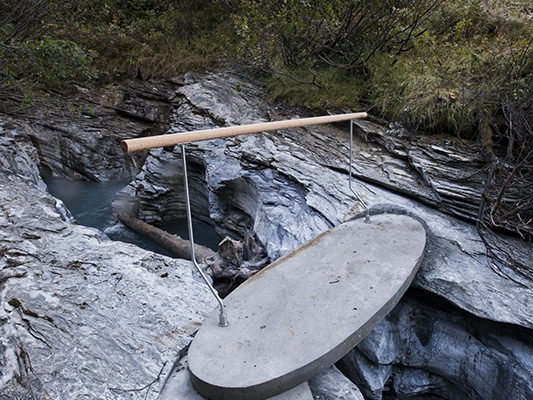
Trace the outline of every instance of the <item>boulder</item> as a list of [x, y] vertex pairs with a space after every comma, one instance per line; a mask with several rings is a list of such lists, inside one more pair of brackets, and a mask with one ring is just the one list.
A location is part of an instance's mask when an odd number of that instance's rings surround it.
[[362, 394], [357, 386], [343, 375], [335, 366], [332, 366], [309, 381], [309, 385], [312, 393], [315, 400], [362, 400], [364, 399]]

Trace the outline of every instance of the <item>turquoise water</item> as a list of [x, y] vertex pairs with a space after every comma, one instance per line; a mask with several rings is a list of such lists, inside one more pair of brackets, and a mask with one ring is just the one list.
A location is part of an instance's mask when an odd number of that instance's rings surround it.
[[[65, 178], [53, 177], [44, 177], [49, 193], [63, 201], [78, 223], [82, 225], [96, 228], [105, 232], [111, 239], [124, 241], [135, 244], [143, 248], [163, 254], [170, 255], [166, 251], [149, 240], [126, 227], [115, 228], [113, 222], [111, 203], [116, 193], [128, 184], [130, 180], [123, 180], [107, 182], [73, 181]], [[220, 239], [211, 225], [202, 221], [196, 220], [192, 223], [195, 242], [209, 247], [216, 251]], [[188, 228], [185, 220], [158, 226], [170, 233], [178, 235], [184, 239], [188, 239]]]
[[74, 181], [65, 178], [53, 177], [45, 177], [44, 180], [47, 185], [49, 193], [62, 200], [79, 224], [92, 227], [103, 230], [112, 224], [112, 214], [111, 203], [115, 194], [129, 183], [129, 181], [95, 182], [78, 180]]

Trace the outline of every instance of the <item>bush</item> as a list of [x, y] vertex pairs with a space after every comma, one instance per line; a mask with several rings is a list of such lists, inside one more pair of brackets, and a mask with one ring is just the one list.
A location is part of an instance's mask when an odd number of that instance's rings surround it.
[[418, 33], [419, 29], [437, 2], [433, 0], [406, 0], [402, 1], [384, 0], [379, 1], [363, 0], [357, 1], [335, 0], [326, 2], [318, 0], [289, 0], [282, 2], [275, 0], [258, 1], [252, 0], [241, 0], [239, 12], [234, 16], [238, 34], [241, 40], [240, 49], [244, 57], [262, 66], [276, 66], [279, 62], [293, 66], [312, 63], [313, 66], [326, 65], [357, 73], [365, 71], [366, 65], [375, 54], [382, 51], [395, 51], [400, 53], [409, 47], [409, 43]]
[[[493, 119], [496, 124], [502, 103], [526, 87], [525, 79], [532, 73], [533, 61], [532, 55], [533, 33], [532, 25], [520, 24], [512, 20], [505, 20], [489, 9], [482, 13], [476, 8], [476, 24], [468, 28], [468, 34], [464, 34], [465, 20], [475, 21], [466, 14], [466, 18], [460, 19], [445, 32], [429, 29], [414, 41], [414, 49], [388, 65], [381, 59], [375, 76], [371, 84], [378, 110], [391, 119], [399, 120], [413, 127], [432, 133], [446, 133], [465, 138], [482, 138], [481, 124]], [[493, 26], [492, 30], [486, 30], [486, 26]], [[429, 26], [433, 28], [434, 20]]]
[[71, 41], [59, 39], [53, 39], [45, 36], [42, 40], [29, 40], [20, 44], [19, 52], [17, 51], [17, 60], [13, 62], [15, 66], [14, 71], [18, 72], [16, 78], [22, 78], [43, 84], [47, 86], [54, 87], [60, 86], [67, 82], [74, 80], [85, 81], [97, 78], [97, 72], [89, 66], [97, 54], [91, 51], [87, 51]]
[[500, 3], [476, 0], [443, 2], [437, 5], [431, 2], [373, 2], [373, 7], [356, 8], [368, 4], [364, 1], [338, 1], [324, 5], [299, 1], [283, 3], [269, 1], [263, 14], [257, 2], [246, 0], [241, 3], [248, 13], [239, 13], [237, 24], [241, 39], [241, 51], [261, 68], [272, 73], [268, 83], [275, 99], [315, 107], [335, 107], [343, 109], [365, 108], [387, 119], [401, 122], [407, 127], [431, 133], [446, 133], [466, 139], [481, 139], [485, 121], [498, 124], [501, 102], [512, 94], [524, 89], [525, 79], [531, 72], [531, 51], [532, 25], [519, 14], [520, 6], [513, 12], [507, 5], [503, 12]]
[[220, 62], [229, 51], [223, 38], [227, 36], [229, 7], [228, 2], [205, 0], [160, 1], [156, 0], [75, 0], [67, 2], [56, 0], [3, 0], [0, 4], [0, 78], [13, 86], [23, 85], [56, 87], [72, 80], [89, 81], [97, 76], [108, 81], [125, 76], [143, 78], [169, 76], [193, 68], [204, 68]]
[[97, 74], [95, 70], [91, 65], [96, 56], [95, 52], [86, 49], [71, 40], [63, 39], [46, 35], [45, 32], [49, 31], [53, 34], [59, 21], [60, 10], [59, 3], [48, 1], [23, 0], [18, 2], [10, 1], [4, 2], [0, 8], [2, 15], [0, 23], [0, 69], [3, 82], [17, 87], [40, 86], [58, 86], [70, 80], [88, 80], [96, 78]]

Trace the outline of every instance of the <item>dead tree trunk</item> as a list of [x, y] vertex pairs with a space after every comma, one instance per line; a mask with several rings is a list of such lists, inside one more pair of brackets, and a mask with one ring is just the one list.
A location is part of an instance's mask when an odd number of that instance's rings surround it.
[[[249, 237], [242, 242], [226, 238], [222, 242], [217, 253], [206, 246], [195, 245], [196, 262], [207, 266], [206, 271], [212, 279], [219, 281], [217, 289], [223, 298], [240, 284], [268, 264], [269, 259], [262, 247]], [[117, 211], [117, 217], [122, 223], [156, 243], [176, 257], [191, 260], [190, 247], [190, 242], [151, 225], [125, 212]]]
[[[125, 225], [148, 238], [169, 252], [176, 257], [191, 260], [190, 242], [151, 225], [141, 220], [123, 212], [117, 212], [118, 219]], [[220, 273], [220, 269], [222, 264], [222, 259], [218, 253], [207, 247], [200, 245], [195, 245], [196, 261], [201, 264], [207, 264], [212, 271], [212, 276]]]

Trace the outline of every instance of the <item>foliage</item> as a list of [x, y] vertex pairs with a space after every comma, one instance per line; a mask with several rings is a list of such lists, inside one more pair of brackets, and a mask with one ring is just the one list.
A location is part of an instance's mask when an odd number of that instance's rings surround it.
[[405, 0], [401, 1], [385, 0], [361, 0], [357, 1], [335, 0], [326, 2], [318, 0], [268, 0], [264, 1], [248, 0], [241, 0], [241, 7], [235, 18], [238, 33], [241, 39], [241, 50], [244, 56], [259, 64], [267, 65], [277, 60], [292, 66], [313, 63], [313, 66], [327, 65], [349, 71], [364, 72], [368, 61], [377, 53], [383, 51], [403, 52], [410, 46], [409, 42], [417, 35], [421, 25], [438, 1], [432, 0]]
[[71, 40], [55, 38], [46, 35], [45, 30], [51, 26], [47, 16], [58, 10], [58, 5], [52, 2], [28, 0], [11, 4], [7, 2], [2, 5], [3, 17], [0, 30], [0, 63], [2, 78], [11, 83], [24, 82], [25, 85], [34, 85], [43, 84], [49, 86], [58, 86], [64, 82], [72, 80], [88, 80], [96, 77], [96, 72], [91, 68], [91, 64], [96, 54], [83, 48]]
[[50, 86], [58, 86], [63, 82], [76, 79], [83, 80], [96, 78], [96, 73], [89, 66], [96, 54], [93, 52], [85, 50], [72, 41], [59, 39], [53, 39], [45, 36], [39, 40], [30, 40], [23, 42], [20, 46], [19, 58], [14, 64], [16, 69], [24, 72], [25, 76], [44, 83]]
[[[435, 13], [429, 21], [428, 30], [415, 41], [413, 50], [408, 55], [396, 58], [394, 63], [380, 62], [371, 87], [379, 112], [417, 128], [430, 132], [442, 132], [470, 138], [482, 135], [481, 122], [496, 116], [500, 107], [500, 102], [519, 86], [524, 87], [524, 78], [532, 69], [531, 49], [533, 33], [530, 25], [503, 19], [475, 1], [460, 4], [465, 8], [461, 13], [449, 5]], [[451, 19], [449, 7], [455, 10]], [[443, 27], [451, 23], [447, 29]]]
[[220, 62], [227, 50], [221, 38], [227, 36], [228, 23], [225, 17], [228, 2], [205, 0], [175, 0], [171, 1], [149, 0], [76, 0], [65, 2], [58, 0], [4, 0], [0, 5], [0, 77], [2, 83], [17, 87], [55, 87], [67, 84], [72, 80], [87, 82], [96, 78], [111, 80], [124, 76], [146, 78], [153, 76], [168, 76], [192, 68], [206, 67]]
[[[316, 107], [321, 100], [322, 106], [349, 109], [366, 109], [387, 119], [401, 122], [408, 127], [432, 133], [447, 133], [467, 139], [481, 139], [481, 122], [498, 116], [503, 93], [512, 93], [525, 84], [524, 78], [531, 72], [531, 43], [533, 32], [529, 17], [522, 14], [523, 6], [511, 7], [504, 2], [481, 0], [439, 2], [408, 2], [402, 1], [372, 2], [372, 8], [364, 1], [338, 1], [318, 4], [302, 1], [286, 2], [241, 0], [246, 13], [241, 12], [236, 16], [241, 52], [262, 70], [270, 72], [269, 85], [274, 99]], [[347, 87], [340, 92], [338, 83], [343, 79]]]
[[[242, 0], [246, 14], [240, 13], [236, 18], [242, 52], [262, 70], [268, 72], [267, 86], [274, 100], [315, 108], [366, 109], [387, 119], [401, 122], [404, 126], [431, 134], [447, 134], [459, 137], [477, 146], [486, 158], [486, 185], [479, 211], [478, 229], [491, 259], [491, 266], [520, 282], [529, 279], [532, 266], [517, 259], [494, 232], [500, 231], [511, 232], [528, 241], [533, 240], [533, 96], [533, 26], [526, 2], [517, 2], [512, 6], [507, 2], [495, 0], [477, 0], [424, 3], [427, 14], [420, 10], [383, 16], [385, 2], [375, 2], [376, 7], [365, 7], [366, 15], [350, 14], [348, 8], [366, 3], [357, 1], [335, 1], [327, 5], [301, 1], [283, 2]], [[394, 29], [386, 30], [387, 21], [393, 21]], [[411, 10], [413, 3], [402, 2]], [[261, 8], [265, 3], [266, 11], [263, 15]], [[410, 19], [401, 19], [410, 14]]]

